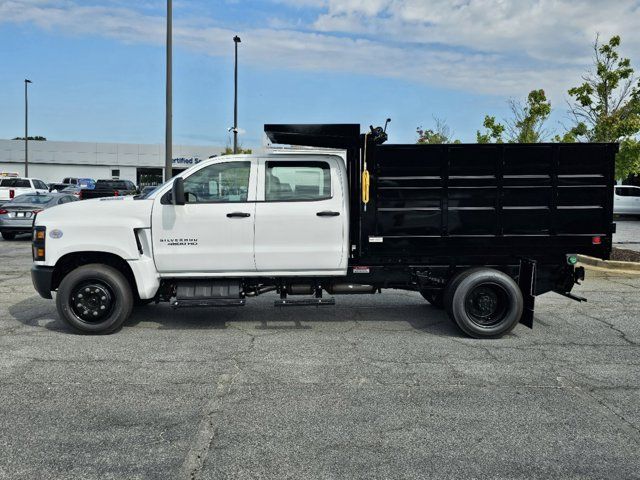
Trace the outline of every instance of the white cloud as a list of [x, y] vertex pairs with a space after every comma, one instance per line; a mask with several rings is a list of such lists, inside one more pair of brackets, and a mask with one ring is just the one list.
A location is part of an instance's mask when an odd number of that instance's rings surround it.
[[[300, 28], [287, 22], [272, 21], [268, 25], [242, 32], [242, 55], [245, 60], [257, 65], [314, 71], [325, 70], [388, 77], [481, 93], [522, 96], [532, 88], [545, 88], [557, 99], [576, 82], [590, 55], [589, 46], [598, 30], [605, 36], [621, 32], [627, 52], [637, 58], [640, 51], [640, 34], [634, 22], [639, 3], [631, 0], [620, 0], [608, 6], [606, 16], [596, 0], [541, 0], [526, 2], [508, 2], [501, 0], [302, 0], [320, 9], [312, 27]], [[126, 2], [111, 0], [104, 6], [90, 6], [73, 0], [0, 0], [0, 22], [35, 24], [42, 28], [71, 34], [108, 36], [126, 42], [163, 43], [165, 21], [161, 11], [153, 14], [148, 11], [122, 7]], [[236, 30], [177, 19], [174, 24], [175, 43], [206, 55], [229, 56], [231, 51], [229, 44]], [[271, 0], [290, 3], [294, 0]]]

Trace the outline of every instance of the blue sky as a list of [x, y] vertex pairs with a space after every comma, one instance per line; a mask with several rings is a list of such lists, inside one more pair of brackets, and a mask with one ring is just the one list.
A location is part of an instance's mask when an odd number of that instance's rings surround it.
[[[618, 0], [602, 15], [601, 1], [540, 0], [514, 3], [495, 0], [296, 0], [228, 1], [174, 0], [174, 143], [225, 145], [233, 118], [233, 34], [240, 34], [240, 108], [241, 141], [246, 147], [261, 145], [263, 123], [357, 122], [365, 125], [382, 123], [391, 116], [390, 139], [394, 142], [414, 142], [416, 126], [432, 127], [435, 117], [446, 120], [457, 137], [471, 142], [486, 113], [502, 118], [508, 115], [507, 98], [523, 99], [532, 88], [545, 88], [556, 108], [548, 127], [558, 131], [566, 120], [566, 89], [576, 84], [590, 61], [590, 45], [598, 31], [604, 38], [617, 32], [623, 36], [623, 52], [640, 67], [639, 1]], [[164, 139], [164, 0], [0, 0], [0, 139], [23, 134], [23, 78], [30, 78], [30, 134], [61, 140], [162, 143]]]

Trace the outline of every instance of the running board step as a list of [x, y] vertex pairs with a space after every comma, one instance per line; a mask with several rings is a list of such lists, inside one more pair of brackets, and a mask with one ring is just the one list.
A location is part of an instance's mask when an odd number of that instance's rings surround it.
[[293, 300], [287, 299], [282, 299], [274, 301], [274, 307], [285, 307], [308, 306], [330, 306], [335, 305], [335, 298], [313, 298], [311, 299], [297, 299]]
[[197, 308], [220, 307], [234, 307], [245, 306], [246, 300], [244, 299], [177, 299], [172, 304], [172, 308]]

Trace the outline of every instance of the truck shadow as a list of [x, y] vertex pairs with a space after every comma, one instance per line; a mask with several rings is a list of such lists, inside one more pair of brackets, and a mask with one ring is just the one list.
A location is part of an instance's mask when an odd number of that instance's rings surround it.
[[[407, 305], [397, 304], [393, 306], [372, 305], [363, 299], [356, 301], [350, 301], [348, 305], [317, 307], [304, 307], [276, 308], [267, 301], [255, 301], [242, 308], [174, 309], [167, 304], [151, 305], [135, 308], [123, 328], [141, 328], [171, 330], [212, 330], [229, 328], [231, 324], [240, 324], [243, 329], [268, 330], [318, 330], [324, 326], [344, 324], [346, 330], [360, 326], [366, 330], [395, 331], [403, 331], [410, 329], [438, 336], [462, 337], [461, 333], [449, 320], [446, 313], [426, 303], [411, 302]], [[48, 330], [62, 333], [77, 334], [59, 318], [53, 302], [34, 296], [10, 306], [8, 310], [11, 317], [27, 326], [44, 328]]]

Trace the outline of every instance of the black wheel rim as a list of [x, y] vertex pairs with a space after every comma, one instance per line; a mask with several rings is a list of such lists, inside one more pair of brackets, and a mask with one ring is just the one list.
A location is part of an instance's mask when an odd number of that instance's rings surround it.
[[500, 324], [507, 315], [509, 303], [507, 291], [501, 285], [494, 283], [485, 283], [475, 287], [465, 298], [465, 309], [470, 319], [476, 324], [481, 327], [491, 327]]
[[70, 296], [69, 301], [73, 312], [83, 323], [93, 324], [102, 322], [109, 316], [113, 309], [115, 297], [110, 287], [106, 284], [99, 281], [92, 280], [78, 284], [73, 290]]

